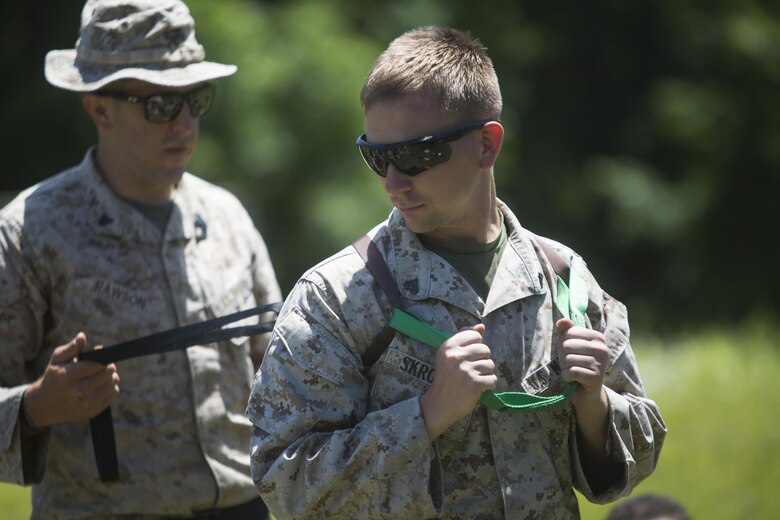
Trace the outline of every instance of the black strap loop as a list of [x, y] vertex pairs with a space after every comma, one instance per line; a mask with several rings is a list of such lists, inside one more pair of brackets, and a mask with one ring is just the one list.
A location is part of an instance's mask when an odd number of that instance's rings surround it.
[[[283, 302], [275, 302], [186, 326], [157, 333], [107, 347], [83, 353], [78, 360], [94, 361], [105, 365], [132, 358], [184, 349], [196, 345], [203, 345], [238, 337], [251, 336], [273, 330], [275, 320], [253, 325], [223, 328], [224, 325], [238, 321], [245, 318], [270, 312], [278, 313]], [[102, 482], [110, 482], [119, 480], [119, 466], [111, 410], [108, 406], [99, 414], [90, 420], [90, 427], [97, 468]]]
[[105, 365], [110, 363], [137, 357], [182, 349], [190, 346], [209, 343], [237, 337], [248, 336], [271, 331], [275, 322], [260, 323], [256, 325], [227, 328], [221, 328], [225, 325], [255, 315], [260, 315], [266, 312], [278, 312], [281, 307], [281, 302], [275, 302], [197, 323], [153, 334], [100, 349], [85, 352], [78, 359], [83, 360], [95, 361]]

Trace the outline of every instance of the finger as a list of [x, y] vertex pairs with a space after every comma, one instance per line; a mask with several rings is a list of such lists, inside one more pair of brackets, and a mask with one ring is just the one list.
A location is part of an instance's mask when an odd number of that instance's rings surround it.
[[103, 385], [97, 388], [96, 389], [95, 394], [98, 398], [96, 405], [99, 410], [101, 410], [109, 406], [117, 395], [119, 394], [119, 388], [113, 380], [109, 380]]
[[591, 341], [606, 344], [606, 340], [602, 332], [582, 327], [575, 326], [567, 329], [566, 334], [567, 339], [579, 339], [591, 342]]
[[574, 327], [574, 322], [567, 318], [560, 318], [556, 323], [556, 328], [561, 335], [573, 327]]
[[[96, 361], [84, 360], [86, 361], [79, 361], [77, 365], [79, 368], [75, 368], [70, 369], [74, 376], [80, 378], [87, 377], [107, 369], [110, 372], [116, 372], [117, 370], [115, 363], [110, 363], [105, 365]], [[93, 348], [96, 350], [102, 349], [104, 345], [97, 345]]]
[[81, 382], [81, 388], [85, 395], [90, 395], [98, 393], [101, 388], [105, 389], [113, 386], [114, 372], [109, 370], [105, 367], [101, 367], [103, 370], [85, 377]]
[[80, 332], [68, 343], [55, 348], [51, 358], [51, 363], [56, 364], [62, 364], [74, 362], [78, 356], [86, 347], [86, 335], [82, 332]]
[[470, 328], [458, 332], [445, 341], [442, 345], [448, 347], [460, 347], [476, 343], [481, 343], [483, 338], [481, 333], [474, 329]]
[[110, 373], [116, 372], [115, 366], [114, 368], [110, 368], [100, 363], [93, 361], [79, 361], [74, 363], [70, 363], [63, 366], [64, 371], [68, 378], [73, 381], [84, 380], [99, 374], [105, 373], [107, 378]]
[[563, 380], [569, 382], [574, 381], [580, 384], [587, 389], [593, 389], [603, 385], [603, 379], [602, 374], [596, 373], [582, 367], [572, 367], [562, 372], [562, 376]]
[[461, 347], [459, 353], [462, 359], [470, 361], [488, 360], [492, 358], [492, 353], [490, 349], [487, 345], [480, 343], [474, 343]]
[[462, 327], [457, 331], [459, 332], [470, 331], [474, 331], [480, 334], [481, 335], [485, 333], [486, 327], [483, 323], [477, 323], [477, 324], [469, 326]]
[[470, 367], [467, 379], [463, 380], [457, 394], [461, 396], [461, 392], [466, 393], [470, 393], [474, 392], [481, 393], [487, 390], [494, 388], [497, 383], [497, 377], [494, 373], [480, 374], [474, 367]]
[[575, 354], [579, 354], [592, 357], [601, 361], [605, 361], [609, 355], [609, 350], [606, 344], [597, 340], [591, 340], [576, 338], [568, 338], [561, 345], [561, 350], [564, 355]]
[[97, 400], [94, 406], [98, 413], [111, 405], [113, 401], [120, 392], [119, 379], [118, 374], [113, 374], [114, 377], [103, 385], [95, 389], [95, 396], [97, 396]]
[[104, 365], [95, 361], [77, 361], [77, 362], [61, 365], [63, 371], [67, 378], [73, 381], [81, 381], [103, 373], [105, 378], [110, 378], [110, 374], [116, 373], [116, 364]]
[[85, 333], [79, 332], [76, 336], [74, 342], [78, 349], [77, 355], [81, 353], [87, 348], [87, 339]]
[[495, 368], [495, 362], [491, 359], [483, 359], [481, 360], [472, 362], [472, 369], [476, 375], [489, 375], [494, 374]]
[[494, 374], [486, 374], [484, 375], [479, 375], [476, 379], [479, 384], [482, 388], [483, 391], [491, 390], [496, 387], [497, 381], [497, 376]]
[[589, 370], [598, 374], [603, 368], [603, 363], [596, 359], [592, 356], [579, 354], [570, 354], [565, 357], [565, 368], [571, 368], [580, 367]]
[[449, 345], [445, 348], [441, 350], [441, 356], [455, 363], [470, 362], [491, 358], [491, 351], [489, 347], [482, 343], [471, 343], [464, 345], [456, 345], [458, 344]]

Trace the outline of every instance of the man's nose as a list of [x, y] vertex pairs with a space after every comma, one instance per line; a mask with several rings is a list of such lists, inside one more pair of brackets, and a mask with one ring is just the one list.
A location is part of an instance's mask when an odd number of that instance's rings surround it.
[[413, 182], [412, 177], [402, 172], [390, 161], [386, 170], [387, 174], [384, 178], [383, 184], [385, 191], [390, 195], [410, 190], [412, 188]]
[[199, 118], [193, 116], [190, 108], [189, 103], [185, 102], [180, 112], [172, 122], [173, 128], [179, 133], [185, 135], [195, 130], [198, 125]]

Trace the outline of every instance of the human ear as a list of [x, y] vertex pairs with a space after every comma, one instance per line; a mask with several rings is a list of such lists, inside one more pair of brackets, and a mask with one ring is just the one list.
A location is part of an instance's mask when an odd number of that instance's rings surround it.
[[111, 128], [113, 123], [113, 114], [111, 110], [110, 102], [107, 98], [90, 93], [82, 94], [82, 103], [86, 112], [100, 130], [107, 130]]
[[492, 121], [485, 124], [481, 129], [482, 141], [482, 154], [480, 158], [480, 167], [484, 169], [492, 168], [496, 161], [500, 151], [503, 142], [504, 130], [502, 125], [496, 121]]

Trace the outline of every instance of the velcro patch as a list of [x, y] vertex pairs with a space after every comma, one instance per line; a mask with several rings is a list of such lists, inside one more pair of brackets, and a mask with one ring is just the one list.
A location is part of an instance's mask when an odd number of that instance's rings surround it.
[[428, 384], [432, 383], [435, 372], [435, 368], [431, 365], [416, 358], [406, 353], [400, 351], [394, 348], [389, 348], [386, 356], [384, 362], [391, 367], [397, 370], [422, 381]]

